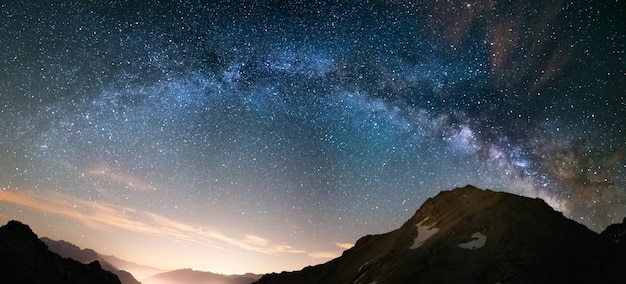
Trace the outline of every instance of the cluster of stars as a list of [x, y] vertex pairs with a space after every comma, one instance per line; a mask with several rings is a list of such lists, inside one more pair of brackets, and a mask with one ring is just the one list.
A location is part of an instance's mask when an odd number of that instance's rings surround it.
[[[624, 218], [626, 116], [623, 11], [617, 3], [537, 2], [514, 4], [497, 1], [431, 1], [427, 3], [372, 1], [351, 5], [329, 4], [306, 1], [279, 3], [264, 1], [201, 4], [196, 1], [181, 1], [177, 4], [127, 1], [71, 1], [67, 3], [1, 3], [0, 37], [8, 40], [0, 49], [0, 185], [19, 209], [30, 204], [16, 197], [18, 192], [35, 196], [64, 196], [88, 210], [89, 203], [103, 212], [116, 207], [129, 221], [150, 220], [177, 226], [165, 235], [208, 247], [231, 246], [254, 252], [303, 255], [316, 249], [332, 250], [363, 235], [390, 231], [409, 218], [424, 200], [440, 191], [468, 184], [545, 199], [552, 206], [596, 231]], [[311, 263], [317, 252], [290, 263], [284, 256], [275, 269]], [[21, 219], [20, 211], [0, 210], [1, 219]], [[193, 229], [166, 219], [218, 230], [221, 234]], [[139, 224], [137, 233], [157, 234]], [[255, 270], [252, 260], [241, 269]], [[174, 233], [176, 229], [191, 234], [187, 237]]]

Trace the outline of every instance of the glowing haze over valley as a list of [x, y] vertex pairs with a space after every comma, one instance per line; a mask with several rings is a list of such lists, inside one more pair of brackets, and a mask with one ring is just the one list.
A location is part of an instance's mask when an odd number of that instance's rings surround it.
[[351, 4], [317, 3], [313, 1], [224, 1], [216, 4], [203, 1], [12, 1], [0, 5], [0, 223], [15, 219], [30, 225], [35, 233], [134, 262], [166, 269], [189, 268], [220, 273], [262, 273], [296, 270], [337, 257], [361, 236], [392, 231], [408, 220], [426, 199], [443, 191], [468, 184], [543, 199], [556, 210], [597, 232], [626, 217], [626, 98], [626, 42], [623, 4], [615, 1], [426, 1], [361, 1]]

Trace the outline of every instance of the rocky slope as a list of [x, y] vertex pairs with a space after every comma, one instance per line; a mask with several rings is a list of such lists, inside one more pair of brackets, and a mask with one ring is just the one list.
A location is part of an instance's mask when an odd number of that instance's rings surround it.
[[103, 270], [97, 260], [86, 265], [71, 259], [64, 258], [50, 251], [47, 247], [31, 230], [28, 226], [16, 221], [10, 221], [0, 228], [0, 282], [18, 284], [60, 283], [69, 284], [77, 283], [110, 284], [119, 284], [120, 282], [117, 276], [107, 271]]
[[257, 283], [261, 284], [280, 283], [500, 283], [623, 283], [626, 275], [623, 268], [626, 263], [624, 255], [615, 250], [615, 245], [596, 233], [556, 212], [543, 201], [506, 193], [483, 190], [470, 186], [445, 191], [426, 201], [410, 220], [397, 230], [381, 235], [371, 235], [363, 237], [340, 257], [323, 264], [305, 268], [300, 271], [264, 275]]

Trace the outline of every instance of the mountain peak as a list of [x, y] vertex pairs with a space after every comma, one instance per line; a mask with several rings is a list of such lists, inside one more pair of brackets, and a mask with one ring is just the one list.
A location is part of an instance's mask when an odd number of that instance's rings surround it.
[[118, 278], [107, 271], [102, 270], [99, 263], [95, 262], [85, 265], [71, 259], [65, 259], [47, 249], [47, 247], [32, 231], [29, 226], [16, 221], [10, 221], [4, 226], [0, 227], [0, 274], [6, 283], [114, 283], [120, 283]]
[[38, 243], [37, 237], [28, 225], [27, 225], [15, 220], [11, 220], [5, 225], [0, 228], [0, 233], [4, 234], [16, 236], [20, 236], [24, 238], [24, 240], [28, 240], [30, 242]]
[[28, 233], [32, 233], [32, 231], [29, 226], [20, 222], [16, 220], [11, 220], [4, 226], [0, 227], [0, 229], [10, 231], [20, 231]]
[[584, 226], [564, 217], [540, 199], [534, 199], [507, 193], [480, 189], [469, 185], [464, 187], [442, 192], [424, 202], [414, 215], [398, 229], [382, 235], [369, 235], [358, 240], [354, 247], [344, 252], [342, 256], [326, 263], [294, 272], [266, 275], [257, 283], [473, 283], [521, 282], [538, 283], [618, 283], [625, 276], [619, 265], [626, 263], [622, 257], [614, 252], [610, 243]]

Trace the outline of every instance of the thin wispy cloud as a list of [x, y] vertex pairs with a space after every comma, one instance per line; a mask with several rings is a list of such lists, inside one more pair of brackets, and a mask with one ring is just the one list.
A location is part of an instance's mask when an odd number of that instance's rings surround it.
[[355, 245], [352, 243], [342, 243], [336, 242], [335, 245], [340, 248], [344, 250], [346, 250], [351, 248]]
[[309, 257], [317, 259], [332, 259], [340, 256], [342, 254], [338, 252], [312, 252], [307, 254]]
[[333, 251], [311, 252], [307, 254], [309, 257], [317, 259], [331, 259], [339, 257], [342, 253], [342, 251], [346, 250], [354, 246], [354, 244], [352, 243], [343, 243], [337, 242], [336, 241], [335, 246], [339, 248], [341, 250]]
[[232, 237], [214, 229], [180, 222], [160, 215], [106, 203], [97, 203], [52, 191], [39, 191], [36, 196], [27, 193], [8, 191], [0, 191], [0, 202], [6, 202], [46, 213], [62, 215], [80, 222], [90, 227], [103, 230], [113, 228], [143, 234], [170, 238], [176, 241], [181, 241], [224, 250], [231, 251], [236, 248], [265, 254], [274, 255], [282, 253], [306, 253], [306, 251], [294, 248], [288, 245], [273, 243], [269, 240], [259, 236], [251, 235], [246, 235], [241, 238]]

